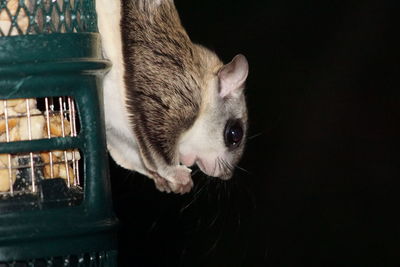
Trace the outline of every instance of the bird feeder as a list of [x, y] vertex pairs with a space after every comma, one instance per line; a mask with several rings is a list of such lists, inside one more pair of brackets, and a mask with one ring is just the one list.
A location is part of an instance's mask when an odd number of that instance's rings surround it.
[[101, 88], [103, 75], [109, 67], [109, 62], [102, 59], [99, 34], [97, 28], [94, 0], [0, 0], [0, 267], [17, 266], [116, 266], [116, 221], [112, 211], [106, 152]]

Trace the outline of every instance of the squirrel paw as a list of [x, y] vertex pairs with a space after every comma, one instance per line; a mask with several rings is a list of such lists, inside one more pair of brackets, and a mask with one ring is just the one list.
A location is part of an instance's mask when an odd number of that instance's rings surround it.
[[178, 193], [182, 194], [190, 192], [190, 191], [193, 186], [193, 182], [190, 174], [191, 170], [185, 166], [180, 165], [172, 168], [171, 175], [166, 175], [165, 178], [157, 173], [153, 173], [154, 181], [156, 186], [158, 190], [169, 193], [171, 192]]

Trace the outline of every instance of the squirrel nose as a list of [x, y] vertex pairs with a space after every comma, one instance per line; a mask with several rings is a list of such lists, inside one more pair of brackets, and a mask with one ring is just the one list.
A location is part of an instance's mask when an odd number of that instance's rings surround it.
[[218, 177], [219, 170], [217, 168], [218, 166], [214, 164], [213, 163], [203, 159], [203, 160], [200, 158], [196, 160], [196, 162], [197, 166], [201, 169], [200, 170], [209, 176], [216, 177]]

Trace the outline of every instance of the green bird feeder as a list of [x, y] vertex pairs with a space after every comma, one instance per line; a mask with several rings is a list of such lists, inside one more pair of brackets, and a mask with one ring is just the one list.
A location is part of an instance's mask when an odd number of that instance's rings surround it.
[[0, 267], [57, 266], [116, 266], [116, 222], [112, 208], [102, 104], [102, 77], [111, 64], [102, 58], [94, 0], [0, 0]]

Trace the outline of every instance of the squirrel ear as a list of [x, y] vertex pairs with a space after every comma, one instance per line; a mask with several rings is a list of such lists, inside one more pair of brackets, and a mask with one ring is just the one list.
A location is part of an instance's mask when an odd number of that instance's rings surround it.
[[248, 69], [249, 69], [247, 60], [245, 56], [238, 54], [233, 58], [231, 62], [225, 65], [219, 70], [218, 75], [220, 88], [219, 89], [219, 95], [223, 98], [229, 95], [234, 96], [238, 96], [244, 88], [244, 84], [248, 75]]

